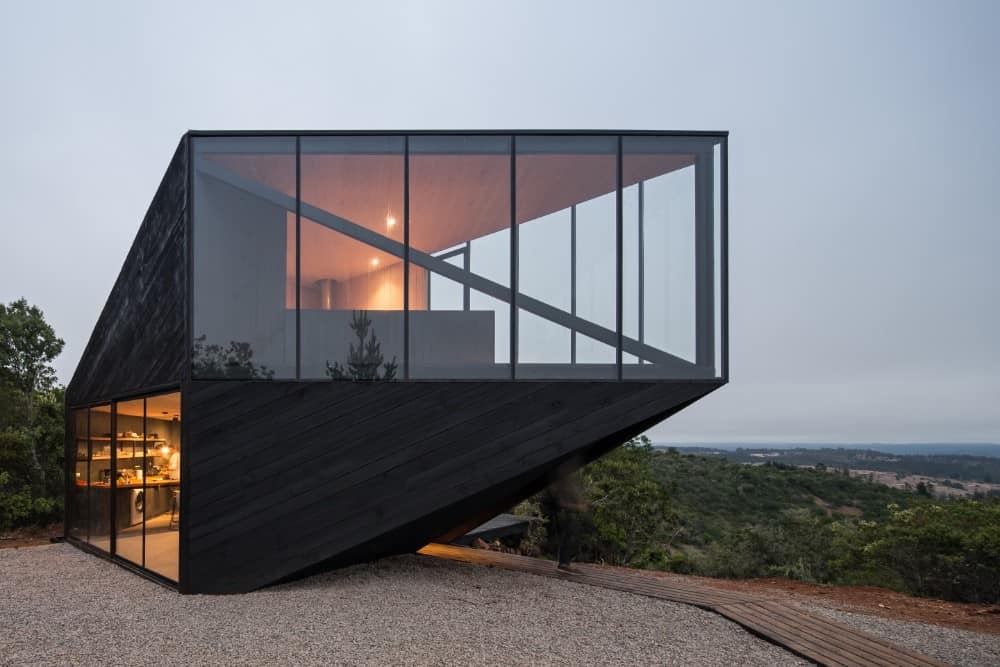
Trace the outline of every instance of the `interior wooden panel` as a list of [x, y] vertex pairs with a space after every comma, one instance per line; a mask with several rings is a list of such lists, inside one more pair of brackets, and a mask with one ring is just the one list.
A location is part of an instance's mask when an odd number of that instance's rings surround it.
[[[415, 154], [410, 156], [411, 246], [432, 254], [510, 227], [510, 158], [506, 155], [471, 154], [467, 155]], [[302, 200], [397, 241], [403, 241], [403, 160], [401, 155], [302, 154]], [[517, 155], [517, 223], [523, 223], [615, 191], [615, 154], [530, 154]], [[310, 252], [301, 262], [302, 282], [306, 286], [326, 277], [343, 281], [402, 260], [361, 244], [318, 224], [302, 225], [301, 245]], [[288, 155], [218, 154], [208, 158], [241, 176], [265, 183], [289, 196], [295, 197], [294, 169], [290, 170]], [[694, 154], [629, 154], [623, 177], [624, 187], [694, 164]], [[294, 257], [287, 264], [289, 276], [294, 278]]]

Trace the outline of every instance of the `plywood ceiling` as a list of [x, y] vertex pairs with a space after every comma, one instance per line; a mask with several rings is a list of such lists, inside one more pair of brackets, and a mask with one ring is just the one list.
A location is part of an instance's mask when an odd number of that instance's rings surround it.
[[[510, 227], [510, 161], [506, 155], [418, 154], [410, 156], [410, 240], [413, 247], [431, 254]], [[308, 155], [301, 156], [301, 193], [303, 201], [402, 243], [403, 239], [403, 157], [399, 155]], [[523, 223], [615, 191], [615, 155], [603, 154], [545, 154], [518, 155], [517, 164], [517, 223]], [[400, 259], [350, 239], [319, 224], [304, 224], [301, 231], [303, 285], [326, 277], [341, 280], [384, 269]], [[295, 197], [295, 157], [284, 155], [227, 155], [212, 155], [209, 159], [244, 177], [265, 184], [289, 196]], [[644, 154], [625, 156], [622, 185], [627, 186], [694, 164], [693, 154]], [[295, 267], [293, 254], [287, 266]], [[294, 238], [294, 227], [288, 233]]]
[[[146, 399], [146, 410], [148, 418], [167, 419], [180, 416], [180, 395], [177, 391], [173, 393], [151, 396]], [[138, 417], [143, 417], [143, 399], [117, 402], [117, 414]], [[111, 411], [110, 405], [102, 405], [91, 408], [92, 411], [107, 413]]]

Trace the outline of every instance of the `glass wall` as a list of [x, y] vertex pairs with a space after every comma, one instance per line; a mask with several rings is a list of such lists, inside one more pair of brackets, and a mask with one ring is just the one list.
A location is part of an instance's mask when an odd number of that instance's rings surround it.
[[719, 377], [724, 367], [724, 179], [725, 144], [723, 136], [645, 135], [473, 135], [430, 134], [194, 138], [194, 325], [193, 374], [194, 378], [354, 380], [441, 379], [678, 379]]
[[178, 580], [179, 564], [179, 544], [181, 473], [180, 460], [182, 448], [181, 435], [181, 408], [180, 393], [175, 392], [146, 397], [145, 440], [146, 471], [143, 476], [144, 500], [144, 567], [173, 581]]
[[518, 247], [518, 322], [517, 377], [616, 379], [617, 337], [616, 240], [617, 137], [518, 136], [517, 141], [517, 177], [516, 200]]
[[193, 149], [194, 199], [193, 267], [195, 284], [193, 310], [194, 325], [193, 374], [195, 378], [263, 379], [296, 377], [295, 272], [296, 139], [292, 138], [198, 139]]
[[87, 409], [72, 410], [73, 446], [75, 453], [68, 465], [70, 476], [68, 481], [69, 493], [66, 510], [66, 524], [67, 534], [81, 540], [86, 540], [88, 536], [88, 497], [90, 482], [90, 447], [88, 413]]
[[720, 352], [716, 303], [720, 297], [717, 209], [719, 205], [719, 190], [714, 148], [718, 140], [669, 137], [624, 137], [623, 142], [623, 378], [713, 377], [718, 373]]
[[145, 446], [144, 399], [115, 403], [115, 428], [117, 432], [115, 443], [115, 531], [115, 553], [138, 565], [143, 564], [143, 533]]
[[181, 433], [180, 392], [175, 392], [72, 411], [77, 453], [67, 512], [69, 534], [174, 581], [178, 579], [179, 518]]
[[409, 376], [415, 378], [510, 378], [510, 204], [511, 138], [504, 136], [420, 136], [409, 139], [409, 213], [411, 288], [409, 298]]
[[89, 409], [89, 438], [90, 442], [88, 527], [89, 543], [107, 552], [111, 552], [111, 513], [113, 488], [112, 481], [113, 477], [112, 414], [110, 405], [102, 405]]
[[306, 137], [301, 140], [301, 250], [300, 254], [301, 378], [389, 380], [402, 376], [404, 325], [404, 221], [403, 217], [404, 137]]

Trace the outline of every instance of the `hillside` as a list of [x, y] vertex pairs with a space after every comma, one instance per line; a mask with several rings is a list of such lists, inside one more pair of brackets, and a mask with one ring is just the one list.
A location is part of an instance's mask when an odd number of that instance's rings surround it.
[[914, 494], [847, 476], [787, 465], [771, 461], [757, 466], [740, 465], [715, 457], [685, 455], [677, 451], [656, 452], [653, 461], [653, 471], [658, 480], [668, 488], [671, 501], [681, 520], [684, 544], [700, 546], [719, 540], [735, 531], [752, 525], [772, 523], [789, 511], [797, 511], [818, 519], [841, 516], [881, 520], [888, 517], [887, 507], [892, 503], [904, 504], [913, 499]]
[[1000, 483], [1000, 458], [965, 454], [906, 454], [868, 449], [838, 448], [744, 448], [728, 449], [709, 447], [677, 447], [681, 453], [717, 457], [740, 463], [759, 463], [770, 461], [796, 466], [815, 466], [822, 463], [826, 467], [897, 473], [904, 476], [911, 475], [954, 480], [958, 482], [971, 481], [987, 483]]
[[[770, 460], [753, 465], [733, 462], [719, 455], [692, 456], [673, 449], [656, 449], [641, 437], [581, 469], [580, 483], [587, 510], [580, 515], [579, 560], [727, 578], [787, 577], [808, 582], [875, 585], [915, 595], [971, 602], [996, 603], [1000, 600], [1000, 497], [948, 499], [891, 487], [834, 470], [801, 467]], [[514, 513], [537, 516], [540, 520], [520, 547], [529, 555], [554, 555], [558, 549], [557, 502], [550, 490], [516, 508]]]

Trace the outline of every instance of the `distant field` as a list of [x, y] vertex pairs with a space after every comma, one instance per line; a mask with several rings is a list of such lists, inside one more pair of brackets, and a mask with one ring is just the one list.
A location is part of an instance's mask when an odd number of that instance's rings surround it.
[[[852, 470], [852, 476], [866, 476], [874, 481], [901, 488], [908, 484], [914, 487], [926, 478], [935, 482], [940, 492], [950, 492], [954, 495], [964, 495], [978, 492], [987, 493], [1000, 489], [1000, 457], [957, 453], [927, 454], [905, 454], [895, 447], [879, 450], [864, 448], [802, 447], [760, 447], [734, 448], [710, 446], [675, 447], [680, 453], [707, 456], [715, 456], [734, 462], [750, 464], [772, 461], [789, 465]], [[980, 448], [1000, 446], [979, 444]]]
[[813, 450], [872, 450], [894, 455], [965, 455], [983, 457], [1000, 458], [1000, 444], [992, 443], [876, 443], [851, 444], [835, 443], [721, 443], [704, 442], [700, 443], [653, 443], [656, 448], [700, 449], [730, 451], [745, 449], [757, 451], [764, 450], [788, 450], [792, 449]]

